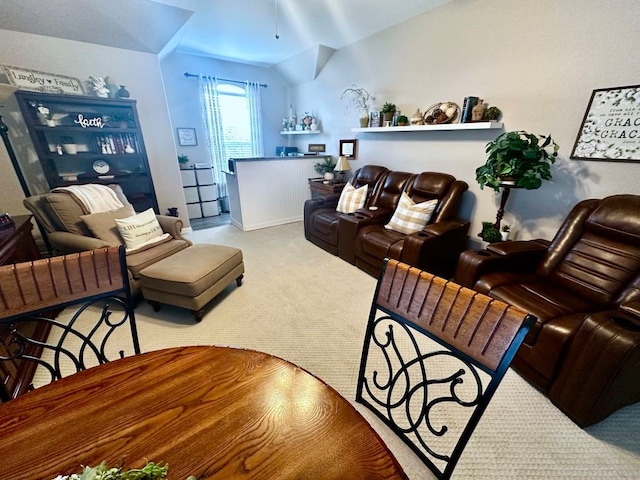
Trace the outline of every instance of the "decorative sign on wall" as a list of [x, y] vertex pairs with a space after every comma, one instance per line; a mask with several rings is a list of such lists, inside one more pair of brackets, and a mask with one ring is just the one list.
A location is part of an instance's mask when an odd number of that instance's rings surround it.
[[634, 86], [600, 89], [594, 89], [571, 155], [571, 159], [588, 160], [615, 161], [626, 161], [635, 162], [640, 161], [640, 85]]
[[83, 95], [85, 94], [82, 84], [79, 79], [71, 77], [43, 72], [17, 67], [2, 65], [2, 68], [10, 83], [20, 89], [38, 91], [48, 93], [57, 93]]
[[197, 141], [196, 132], [195, 128], [177, 128], [178, 137], [180, 146], [197, 146]]

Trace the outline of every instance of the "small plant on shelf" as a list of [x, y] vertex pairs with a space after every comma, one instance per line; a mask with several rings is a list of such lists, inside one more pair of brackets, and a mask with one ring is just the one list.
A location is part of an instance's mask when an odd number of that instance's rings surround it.
[[185, 166], [189, 161], [189, 159], [187, 155], [181, 154], [183, 155], [178, 155], [177, 160], [178, 158], [178, 161], [181, 166]]
[[509, 233], [511, 230], [511, 225], [507, 224], [503, 224], [501, 228], [501, 231], [505, 233]]
[[392, 103], [386, 102], [383, 106], [381, 110], [382, 113], [391, 113], [391, 114], [395, 113], [396, 109], [396, 105]]
[[403, 115], [400, 115], [397, 120], [399, 126], [404, 126], [409, 124], [409, 120], [407, 116]]
[[483, 117], [483, 120], [494, 121], [498, 121], [502, 113], [500, 109], [498, 107], [492, 106], [485, 110]]

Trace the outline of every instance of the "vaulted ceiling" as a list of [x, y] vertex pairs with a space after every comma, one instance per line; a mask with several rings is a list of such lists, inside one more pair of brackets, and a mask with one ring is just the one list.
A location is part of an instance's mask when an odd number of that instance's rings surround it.
[[321, 46], [337, 49], [454, 0], [169, 0], [2, 0], [0, 7], [0, 28], [146, 52], [161, 54], [173, 51], [265, 66], [275, 65], [311, 48]]

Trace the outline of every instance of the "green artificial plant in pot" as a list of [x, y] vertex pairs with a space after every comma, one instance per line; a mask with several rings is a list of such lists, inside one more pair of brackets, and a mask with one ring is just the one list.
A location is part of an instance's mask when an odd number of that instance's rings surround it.
[[395, 113], [396, 111], [396, 105], [392, 103], [388, 102], [385, 102], [381, 110], [383, 117], [384, 121], [390, 121]]
[[482, 189], [485, 185], [499, 191], [501, 186], [507, 183], [516, 187], [528, 189], [536, 189], [540, 187], [543, 180], [551, 180], [551, 164], [555, 163], [559, 147], [550, 136], [537, 135], [522, 131], [504, 132], [486, 146], [487, 159], [485, 164], [476, 169], [476, 179]]

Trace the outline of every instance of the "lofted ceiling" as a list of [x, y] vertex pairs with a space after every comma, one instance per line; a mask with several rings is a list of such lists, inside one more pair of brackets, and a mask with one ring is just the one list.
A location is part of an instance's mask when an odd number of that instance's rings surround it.
[[0, 0], [0, 29], [11, 30], [158, 54], [173, 51], [265, 66], [275, 65], [312, 48], [322, 46], [337, 49], [454, 0], [162, 0]]

